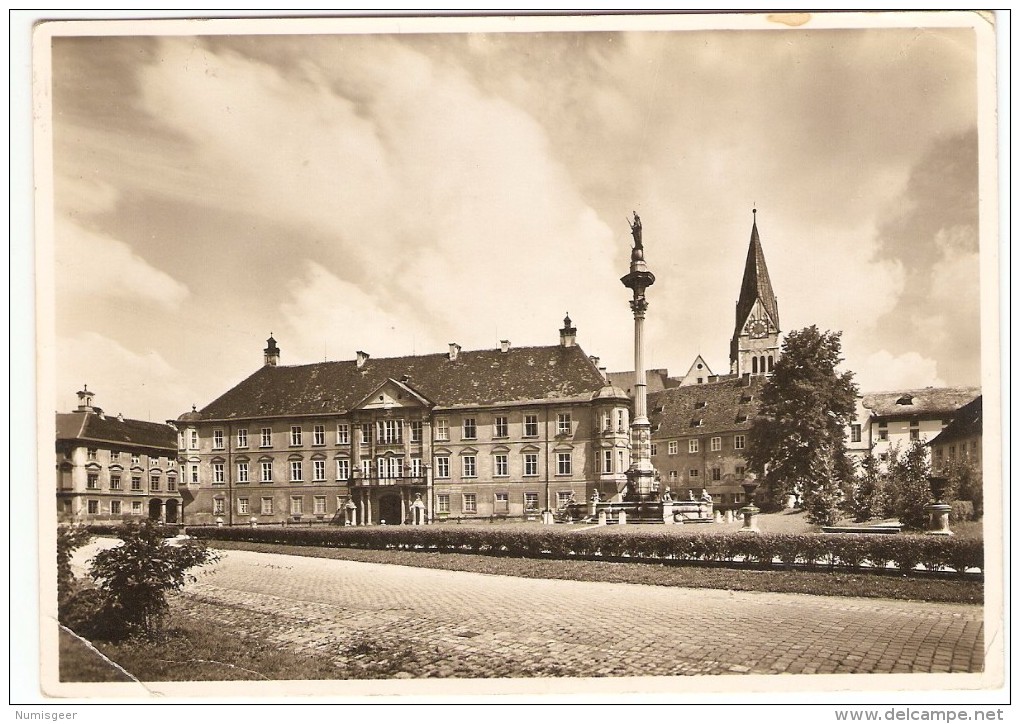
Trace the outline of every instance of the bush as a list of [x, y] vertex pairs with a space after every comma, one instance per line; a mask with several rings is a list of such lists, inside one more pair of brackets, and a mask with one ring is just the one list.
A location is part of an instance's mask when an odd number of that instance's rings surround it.
[[92, 535], [85, 526], [75, 524], [68, 526], [59, 526], [57, 532], [57, 578], [58, 606], [76, 591], [76, 580], [71, 569], [70, 561], [74, 551], [90, 542]]
[[[928, 447], [924, 441], [916, 440], [903, 453], [896, 449], [891, 450], [889, 470], [892, 511], [904, 526], [917, 530], [924, 530], [927, 526], [929, 516], [926, 507], [933, 501], [929, 479], [931, 474]], [[951, 491], [946, 490], [947, 498], [952, 500]]]
[[676, 563], [734, 563], [741, 560], [743, 565], [771, 566], [777, 560], [785, 564], [856, 570], [883, 569], [892, 562], [904, 571], [911, 571], [922, 562], [928, 570], [983, 568], [983, 548], [980, 541], [890, 534], [746, 534], [718, 535], [707, 533], [677, 536], [637, 529], [632, 532], [574, 531], [553, 529], [517, 530], [484, 530], [429, 526], [418, 528], [344, 528], [328, 530], [285, 528], [241, 528], [191, 527], [188, 532], [196, 538], [311, 546], [448, 551], [527, 558], [627, 558], [639, 561], [667, 560]]
[[102, 551], [94, 557], [89, 574], [105, 598], [102, 602], [102, 610], [98, 615], [104, 628], [113, 635], [128, 635], [136, 633], [151, 637], [159, 632], [168, 608], [166, 593], [180, 590], [187, 581], [196, 579], [186, 572], [194, 567], [216, 560], [218, 556], [208, 549], [204, 542], [191, 540], [173, 546], [165, 540], [163, 528], [150, 520], [139, 524], [128, 523], [118, 532], [123, 541], [122, 545]]

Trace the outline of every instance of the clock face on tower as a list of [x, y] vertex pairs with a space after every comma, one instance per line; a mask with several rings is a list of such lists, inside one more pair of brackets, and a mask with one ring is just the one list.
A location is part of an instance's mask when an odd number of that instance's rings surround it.
[[749, 333], [752, 338], [761, 338], [766, 336], [768, 329], [766, 324], [761, 320], [755, 320], [750, 323]]

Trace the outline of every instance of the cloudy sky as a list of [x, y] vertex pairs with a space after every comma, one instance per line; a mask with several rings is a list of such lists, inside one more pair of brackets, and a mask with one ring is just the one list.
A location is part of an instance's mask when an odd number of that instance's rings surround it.
[[632, 320], [620, 277], [628, 270], [630, 212], [642, 216], [647, 259], [654, 274], [647, 330], [649, 364], [682, 375], [699, 352], [716, 372], [724, 372], [754, 205], [784, 332], [811, 325], [843, 331], [845, 361], [864, 390], [979, 382], [978, 153], [975, 38], [970, 28], [826, 30], [805, 28], [711, 31], [57, 37], [52, 45], [57, 408], [73, 409], [76, 391], [86, 382], [106, 411], [159, 421], [208, 402], [261, 366], [266, 337], [273, 332], [286, 365], [353, 357], [357, 349], [376, 357], [442, 352], [450, 341], [469, 348], [555, 344], [568, 310], [583, 348], [615, 370], [632, 368]]

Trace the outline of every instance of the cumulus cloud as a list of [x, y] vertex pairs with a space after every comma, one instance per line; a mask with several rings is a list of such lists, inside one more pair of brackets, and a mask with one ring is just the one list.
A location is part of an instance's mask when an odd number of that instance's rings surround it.
[[94, 304], [100, 298], [133, 303], [148, 302], [167, 310], [177, 310], [189, 295], [188, 287], [165, 272], [156, 268], [135, 253], [127, 243], [98, 232], [89, 230], [75, 222], [66, 219], [57, 221], [55, 232], [57, 238], [56, 251], [56, 275], [59, 292], [77, 304]]
[[926, 387], [927, 386], [945, 386], [945, 382], [937, 373], [937, 366], [936, 360], [924, 357], [916, 352], [911, 352], [895, 355], [883, 349], [871, 354], [861, 361], [855, 370], [855, 380], [862, 393]]
[[58, 359], [74, 359], [73, 369], [67, 366], [58, 366], [56, 378], [56, 396], [59, 411], [72, 411], [77, 404], [75, 393], [86, 383], [96, 394], [95, 403], [109, 414], [123, 413], [125, 417], [160, 422], [177, 417], [194, 395], [186, 374], [174, 367], [158, 352], [152, 349], [131, 349], [104, 335], [87, 331], [57, 339], [56, 352]]

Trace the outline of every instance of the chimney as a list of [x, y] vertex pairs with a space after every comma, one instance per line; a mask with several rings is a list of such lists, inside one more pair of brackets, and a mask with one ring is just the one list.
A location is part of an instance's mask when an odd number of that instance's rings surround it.
[[356, 351], [356, 365], [359, 370], [363, 367], [370, 357], [370, 355], [363, 351]]
[[597, 356], [593, 355], [589, 355], [589, 358], [595, 368], [596, 367], [598, 370], [599, 366], [600, 358]]
[[92, 401], [95, 393], [87, 390], [87, 384], [83, 386], [83, 390], [77, 392], [78, 402], [78, 406], [77, 411], [82, 412], [86, 412], [93, 411]]
[[599, 366], [598, 368], [599, 372], [605, 381], [609, 382], [608, 371], [607, 366]]
[[118, 422], [122, 422], [124, 421], [124, 417], [122, 413], [118, 413], [117, 418]]
[[562, 347], [571, 347], [575, 346], [576, 340], [576, 328], [572, 326], [572, 323], [568, 313], [564, 320], [564, 326], [560, 331], [560, 343]]
[[449, 361], [456, 361], [461, 350], [461, 346], [456, 343], [449, 343]]
[[500, 340], [500, 349], [501, 353], [508, 353], [510, 346], [510, 340]]
[[410, 383], [411, 378], [409, 374], [403, 374], [400, 379], [400, 382], [406, 384]]
[[267, 341], [267, 346], [264, 350], [264, 366], [278, 366], [280, 359], [280, 351], [271, 333]]

